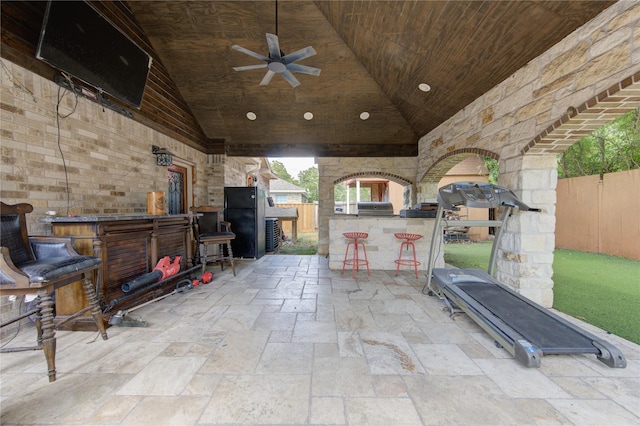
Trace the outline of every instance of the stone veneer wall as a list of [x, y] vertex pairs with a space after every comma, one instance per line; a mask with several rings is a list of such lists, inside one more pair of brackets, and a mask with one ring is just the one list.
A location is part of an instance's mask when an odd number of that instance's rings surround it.
[[[380, 169], [366, 164], [366, 159], [319, 159], [320, 182], [319, 235], [319, 253], [328, 254], [328, 219], [333, 213], [333, 182], [351, 174], [370, 170], [401, 176], [414, 183], [413, 199], [426, 200], [435, 198], [439, 179], [458, 161], [473, 155], [487, 155], [500, 160], [500, 184], [511, 188], [529, 205], [542, 209], [541, 213], [516, 213], [506, 230], [505, 244], [498, 261], [498, 278], [509, 284], [528, 297], [548, 307], [553, 303], [552, 263], [553, 259], [555, 220], [556, 155], [573, 143], [569, 141], [546, 150], [534, 149], [531, 143], [541, 134], [560, 134], [569, 132], [583, 121], [594, 117], [583, 113], [589, 106], [591, 113], [598, 112], [598, 103], [608, 97], [610, 113], [621, 114], [635, 106], [628, 100], [616, 110], [615, 94], [624, 81], [626, 96], [637, 91], [640, 81], [640, 3], [621, 0], [452, 117], [436, 129], [420, 139], [417, 163], [409, 165], [412, 159], [376, 159]], [[410, 170], [416, 168], [413, 177]]]
[[[436, 219], [417, 218], [383, 217], [357, 217], [353, 215], [337, 215], [329, 220], [330, 249], [329, 258], [329, 268], [336, 270], [342, 270], [346, 248], [349, 241], [344, 236], [344, 232], [367, 232], [368, 238], [364, 242], [368, 262], [371, 270], [395, 271], [398, 266], [395, 262], [400, 257], [400, 248], [403, 241], [395, 237], [395, 233], [409, 233], [423, 235], [421, 239], [415, 241], [416, 259], [421, 264], [417, 266], [420, 278], [424, 278], [424, 273], [427, 269], [430, 252], [430, 244]], [[440, 246], [435, 257], [435, 267], [444, 267], [443, 250]], [[406, 248], [401, 255], [403, 259], [412, 259], [412, 251]], [[400, 265], [400, 271], [413, 273], [414, 266]], [[344, 274], [348, 276], [353, 268], [347, 265]], [[360, 274], [366, 274], [366, 267], [359, 266]], [[350, 249], [349, 258], [353, 257], [353, 250]], [[358, 257], [363, 258], [362, 252]]]
[[319, 175], [318, 192], [318, 228], [319, 232], [318, 241], [318, 254], [323, 255], [329, 254], [329, 218], [334, 215], [334, 184], [346, 179], [361, 175], [365, 177], [378, 177], [392, 180], [405, 185], [410, 184], [412, 188], [412, 203], [415, 203], [415, 177], [417, 173], [417, 157], [399, 157], [391, 158], [383, 157], [361, 158], [342, 158], [328, 157], [326, 158], [317, 158]]
[[[580, 125], [583, 130], [585, 120], [594, 120], [592, 113], [601, 114], [593, 124], [594, 128], [606, 122], [601, 110], [609, 109], [610, 118], [640, 106], [640, 97], [635, 95], [636, 102], [630, 101], [640, 88], [640, 2], [620, 1], [478, 99], [420, 140], [419, 149], [419, 182], [433, 179], [432, 169], [458, 153], [488, 151], [500, 160], [500, 184], [512, 188], [526, 204], [542, 209], [541, 213], [516, 213], [510, 222], [498, 260], [498, 279], [512, 286], [526, 296], [550, 308], [553, 302], [552, 266], [555, 235], [555, 191], [557, 180], [557, 155], [588, 131], [577, 132], [575, 140], [554, 144], [547, 140], [537, 142], [551, 145], [553, 149], [536, 149], [532, 143], [541, 134], [555, 134], [559, 139]], [[435, 185], [423, 185], [430, 193], [427, 197], [435, 196]], [[627, 97], [624, 102], [615, 95], [623, 92]]]

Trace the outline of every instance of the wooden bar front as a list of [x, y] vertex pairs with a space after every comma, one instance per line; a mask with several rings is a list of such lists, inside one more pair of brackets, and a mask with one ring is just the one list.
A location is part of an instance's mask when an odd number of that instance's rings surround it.
[[[93, 217], [64, 217], [47, 219], [51, 224], [51, 231], [54, 236], [68, 236], [73, 237], [75, 248], [79, 253], [98, 257], [102, 259], [102, 264], [95, 278], [102, 307], [106, 319], [120, 310], [127, 310], [174, 290], [177, 283], [183, 279], [193, 265], [192, 250], [191, 220], [189, 215], [132, 215], [122, 216], [116, 215]], [[151, 272], [159, 260], [166, 256], [182, 256], [180, 273], [160, 285], [152, 287], [145, 291], [133, 291], [126, 293], [121, 290], [122, 284]], [[88, 305], [80, 283], [76, 283], [56, 291], [56, 311], [58, 316], [63, 318]], [[87, 318], [81, 317], [66, 324], [65, 328], [77, 330], [91, 328]]]

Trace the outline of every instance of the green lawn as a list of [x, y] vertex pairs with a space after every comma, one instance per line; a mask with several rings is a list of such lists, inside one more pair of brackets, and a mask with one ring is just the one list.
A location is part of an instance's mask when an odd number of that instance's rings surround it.
[[278, 254], [285, 255], [313, 255], [317, 253], [318, 237], [318, 233], [298, 233], [297, 239], [297, 243], [293, 244], [290, 239], [280, 243], [282, 244], [279, 249]]
[[[553, 268], [554, 294], [554, 308], [640, 345], [640, 261], [606, 255], [566, 250], [555, 250]], [[457, 267], [486, 269], [490, 253], [491, 243], [476, 243], [472, 244], [448, 244], [444, 246], [446, 262]]]

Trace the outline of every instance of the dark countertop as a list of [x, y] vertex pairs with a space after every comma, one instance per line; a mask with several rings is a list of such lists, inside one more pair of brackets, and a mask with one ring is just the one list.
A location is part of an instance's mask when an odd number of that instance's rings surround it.
[[153, 219], [162, 218], [175, 218], [190, 217], [193, 215], [187, 214], [165, 215], [135, 214], [116, 214], [110, 215], [77, 216], [73, 217], [63, 216], [46, 216], [39, 219], [39, 222], [44, 223], [69, 223], [92, 222], [124, 221]]

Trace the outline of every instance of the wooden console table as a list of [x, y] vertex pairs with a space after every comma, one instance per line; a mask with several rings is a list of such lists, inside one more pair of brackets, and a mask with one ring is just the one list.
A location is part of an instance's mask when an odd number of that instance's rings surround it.
[[[126, 310], [174, 290], [178, 281], [186, 279], [185, 275], [193, 267], [192, 248], [191, 219], [190, 215], [164, 215], [160, 216], [141, 214], [143, 215], [127, 215], [43, 218], [43, 222], [50, 222], [52, 236], [73, 236], [74, 246], [79, 253], [98, 257], [103, 260], [95, 279], [106, 320], [119, 310]], [[147, 290], [126, 293], [121, 290], [122, 284], [152, 271], [159, 259], [165, 256], [173, 257], [182, 255], [180, 273]], [[87, 305], [80, 282], [56, 290], [56, 311], [58, 316], [64, 317], [76, 312]], [[87, 318], [81, 317], [68, 322], [64, 328], [75, 330], [93, 329]]]

